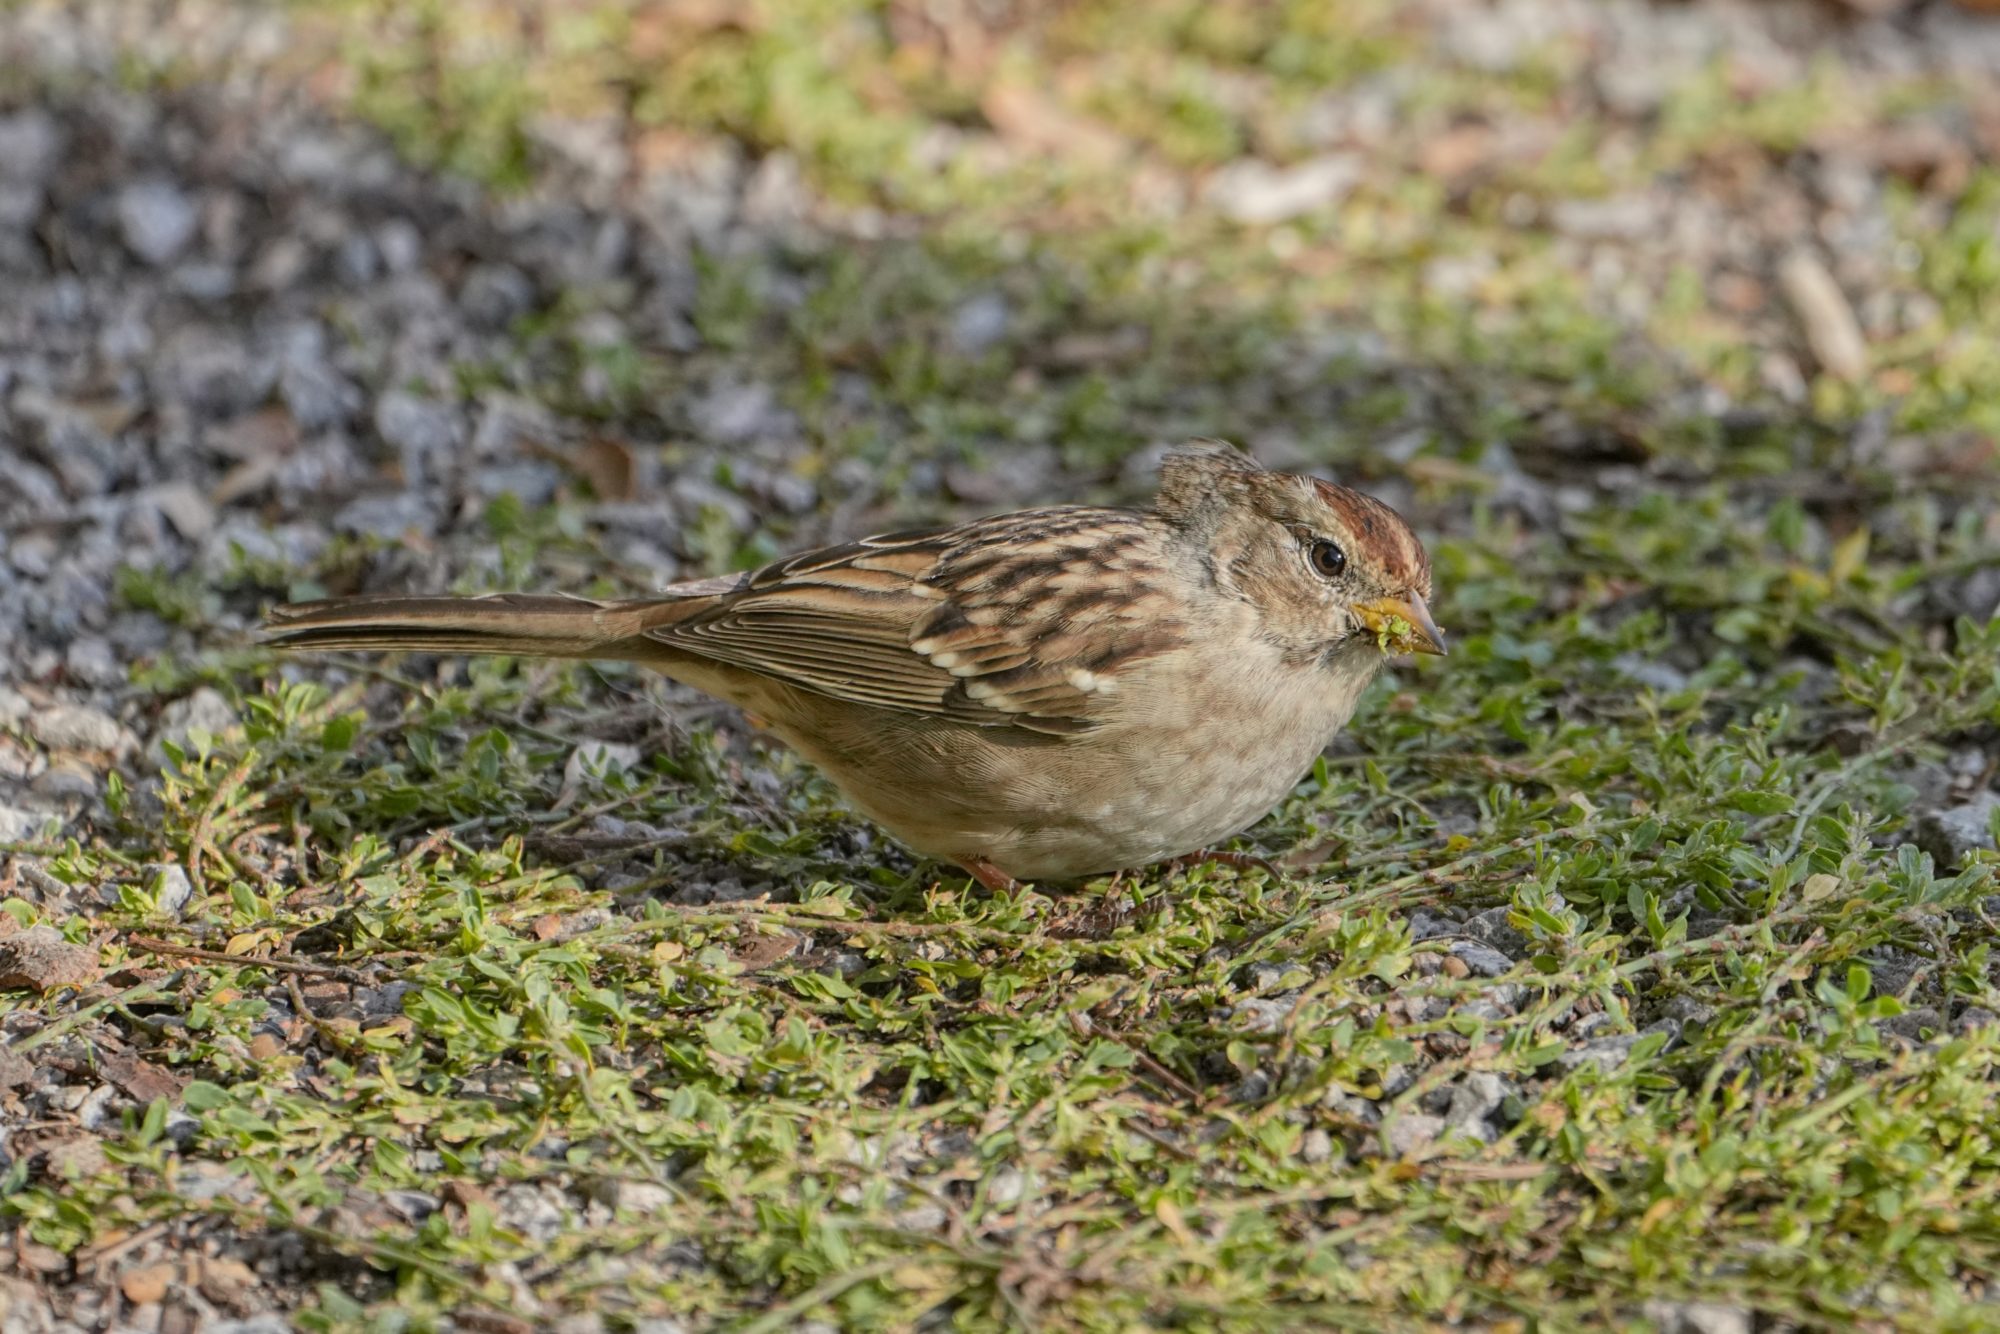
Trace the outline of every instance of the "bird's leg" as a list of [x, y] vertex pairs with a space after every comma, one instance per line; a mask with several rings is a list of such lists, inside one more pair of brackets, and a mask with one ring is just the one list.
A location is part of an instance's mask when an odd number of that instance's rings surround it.
[[972, 857], [962, 860], [959, 865], [981, 885], [996, 893], [1015, 892], [1023, 888], [1022, 884], [983, 858]]

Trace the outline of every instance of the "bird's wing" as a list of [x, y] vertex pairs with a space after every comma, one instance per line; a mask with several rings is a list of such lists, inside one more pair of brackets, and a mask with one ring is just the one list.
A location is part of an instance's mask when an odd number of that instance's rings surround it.
[[794, 556], [756, 572], [738, 589], [646, 633], [661, 645], [736, 666], [841, 700], [987, 726], [1012, 726], [1053, 735], [1076, 735], [1097, 726], [1116, 708], [1120, 669], [1182, 643], [1185, 628], [1160, 588], [1159, 532], [1140, 514], [1126, 510], [1075, 508], [1023, 512], [950, 528], [887, 535]]

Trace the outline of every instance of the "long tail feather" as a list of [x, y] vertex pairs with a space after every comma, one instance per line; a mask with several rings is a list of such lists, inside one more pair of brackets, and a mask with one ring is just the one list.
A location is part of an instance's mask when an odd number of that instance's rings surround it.
[[669, 590], [668, 597], [624, 602], [602, 602], [564, 596], [505, 594], [469, 597], [387, 595], [338, 599], [273, 607], [266, 624], [265, 642], [287, 649], [345, 649], [508, 654], [571, 658], [640, 659], [658, 655], [659, 645], [645, 637], [647, 630], [677, 621], [732, 585], [720, 580]]

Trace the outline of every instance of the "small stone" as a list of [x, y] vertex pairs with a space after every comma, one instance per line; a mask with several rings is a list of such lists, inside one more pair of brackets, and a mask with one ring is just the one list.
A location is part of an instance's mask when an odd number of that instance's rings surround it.
[[990, 1205], [1008, 1207], [1016, 1205], [1026, 1196], [1027, 1178], [1019, 1169], [1010, 1165], [1003, 1165], [994, 1172], [988, 1183], [987, 1200]]
[[1822, 263], [1808, 251], [1800, 250], [1789, 254], [1779, 266], [1778, 283], [1803, 328], [1806, 340], [1821, 368], [1831, 375], [1850, 382], [1859, 381], [1868, 371], [1869, 347], [1846, 296]]
[[228, 1306], [240, 1306], [245, 1294], [257, 1285], [258, 1280], [253, 1270], [240, 1259], [225, 1255], [204, 1258], [200, 1264], [199, 1289], [209, 1300]]
[[352, 997], [353, 1002], [361, 1011], [365, 1018], [376, 1019], [391, 1017], [402, 1014], [405, 998], [412, 991], [416, 989], [414, 984], [403, 981], [393, 981], [380, 986], [356, 988]]
[[1491, 1121], [1500, 1110], [1505, 1100], [1514, 1090], [1506, 1079], [1490, 1072], [1475, 1072], [1464, 1077], [1454, 1089], [1444, 1119], [1446, 1127], [1481, 1143], [1488, 1143], [1496, 1136]]
[[1993, 827], [1995, 813], [2000, 810], [2000, 795], [1988, 791], [1979, 793], [1965, 803], [1951, 808], [1926, 811], [1916, 821], [1914, 840], [1918, 847], [1931, 854], [1940, 866], [1949, 868], [1961, 865], [1972, 852], [1996, 848]]
[[338, 531], [357, 536], [370, 536], [393, 542], [411, 533], [427, 534], [434, 528], [435, 518], [431, 503], [424, 494], [416, 491], [400, 491], [393, 494], [361, 497], [344, 506], [333, 518], [333, 526]]
[[1235, 982], [1241, 989], [1254, 993], [1276, 990], [1283, 985], [1287, 972], [1286, 967], [1268, 962], [1255, 962], [1244, 966], [1237, 971]]
[[402, 391], [389, 391], [378, 400], [374, 416], [375, 429], [385, 443], [399, 451], [405, 483], [412, 484], [439, 473], [438, 463], [453, 451], [461, 435], [461, 423], [456, 405]]
[[1443, 1134], [1446, 1128], [1443, 1118], [1425, 1113], [1404, 1112], [1386, 1120], [1384, 1132], [1391, 1152], [1400, 1157], [1407, 1157], [1428, 1146]]
[[1622, 1034], [1592, 1040], [1579, 1047], [1566, 1050], [1557, 1056], [1555, 1063], [1558, 1070], [1567, 1074], [1592, 1066], [1601, 1072], [1608, 1072], [1625, 1063], [1642, 1035], [1636, 1034]]
[[1749, 1334], [1752, 1329], [1752, 1315], [1747, 1309], [1716, 1303], [1698, 1302], [1682, 1303], [1655, 1300], [1644, 1303], [1642, 1314], [1660, 1334]]
[[1570, 199], [1557, 202], [1551, 209], [1550, 221], [1558, 232], [1584, 240], [1632, 240], [1643, 236], [1659, 225], [1660, 205], [1643, 195], [1634, 194], [1600, 199]]
[[0, 939], [0, 989], [25, 988], [41, 992], [63, 987], [83, 987], [99, 976], [99, 956], [94, 948], [70, 944], [52, 927], [44, 925], [32, 927]]
[[1450, 919], [1419, 909], [1413, 911], [1409, 919], [1409, 928], [1413, 941], [1421, 941], [1460, 934], [1461, 930], [1460, 924]]
[[190, 542], [201, 542], [214, 529], [216, 522], [215, 508], [200, 490], [187, 482], [171, 482], [152, 487], [145, 496], [182, 538]]
[[762, 435], [779, 434], [777, 420], [785, 415], [778, 407], [776, 391], [770, 384], [759, 381], [747, 383], [726, 383], [718, 385], [693, 403], [689, 410], [696, 431], [707, 439], [720, 444], [742, 443]]
[[156, 757], [164, 759], [163, 743], [171, 743], [186, 753], [192, 752], [194, 735], [198, 733], [211, 738], [221, 738], [239, 727], [237, 715], [225, 697], [211, 687], [204, 686], [182, 699], [171, 702], [162, 710], [153, 746]]
[[1255, 159], [1240, 159], [1216, 171], [1203, 190], [1207, 201], [1228, 219], [1246, 225], [1270, 225], [1333, 206], [1361, 179], [1364, 173], [1360, 158], [1345, 154], [1333, 154], [1314, 158], [1291, 167], [1280, 167]]
[[1321, 1098], [1321, 1107], [1336, 1115], [1347, 1118], [1361, 1125], [1372, 1126], [1380, 1124], [1382, 1117], [1381, 1109], [1376, 1103], [1336, 1086], [1328, 1090]]
[[1471, 941], [1459, 940], [1452, 942], [1450, 947], [1451, 957], [1458, 959], [1475, 975], [1490, 978], [1502, 976], [1514, 967], [1514, 962], [1494, 948]]
[[384, 1192], [382, 1200], [388, 1209], [406, 1222], [419, 1226], [442, 1206], [438, 1196], [422, 1191], [406, 1189], [392, 1189]]
[[1661, 1014], [1685, 1028], [1699, 1028], [1713, 1022], [1717, 1014], [1716, 1009], [1689, 996], [1678, 995], [1669, 999], [1662, 1008]]
[[58, 1180], [75, 1181], [95, 1176], [109, 1167], [109, 1161], [100, 1142], [93, 1136], [81, 1136], [60, 1142], [47, 1149], [44, 1160], [47, 1173]]
[[64, 653], [64, 670], [67, 677], [78, 683], [99, 687], [107, 687], [122, 683], [125, 675], [106, 641], [95, 636], [83, 636], [72, 641]]
[[2000, 1024], [2000, 1016], [1988, 1009], [1973, 1004], [1961, 1009], [1953, 1021], [1953, 1030], [1962, 1035], [1968, 1035], [1980, 1029]]
[[119, 193], [116, 208], [122, 235], [127, 246], [138, 258], [156, 267], [169, 264], [183, 252], [194, 238], [199, 220], [195, 204], [176, 186], [164, 180], [130, 184]]
[[52, 750], [111, 751], [119, 745], [122, 730], [116, 720], [99, 710], [78, 705], [59, 705], [33, 714], [28, 719], [29, 734], [39, 743]]
[[1323, 1129], [1311, 1128], [1302, 1137], [1299, 1150], [1301, 1160], [1310, 1164], [1322, 1164], [1331, 1160], [1335, 1151], [1331, 1135]]
[[953, 313], [948, 328], [948, 337], [956, 351], [968, 356], [977, 356], [1004, 338], [1011, 324], [1011, 309], [1005, 298], [997, 293], [988, 292], [978, 295], [965, 302]]
[[475, 266], [467, 275], [458, 295], [458, 305], [470, 324], [486, 330], [502, 330], [534, 307], [536, 296], [533, 281], [517, 267], [507, 264], [483, 264]]
[[0, 116], [0, 180], [15, 183], [38, 184], [46, 178], [56, 163], [61, 146], [61, 131], [55, 118], [40, 107], [30, 107], [9, 115]]
[[285, 1317], [270, 1312], [241, 1319], [213, 1320], [201, 1324], [202, 1334], [290, 1334], [291, 1326]]
[[178, 916], [186, 909], [193, 896], [193, 889], [187, 870], [177, 863], [148, 863], [141, 866], [139, 874], [140, 882], [152, 892], [157, 909], [161, 913]]
[[169, 1264], [155, 1264], [126, 1272], [119, 1278], [119, 1287], [126, 1300], [136, 1305], [145, 1305], [162, 1301], [176, 1278], [176, 1266]]
[[659, 1215], [673, 1204], [675, 1195], [667, 1186], [652, 1182], [621, 1180], [605, 1180], [594, 1193], [604, 1204], [618, 1212], [639, 1216]]
[[1277, 1032], [1282, 1029], [1293, 1008], [1291, 1004], [1259, 997], [1253, 997], [1237, 1003], [1228, 1010], [1228, 1018], [1247, 1032], [1260, 1034]]

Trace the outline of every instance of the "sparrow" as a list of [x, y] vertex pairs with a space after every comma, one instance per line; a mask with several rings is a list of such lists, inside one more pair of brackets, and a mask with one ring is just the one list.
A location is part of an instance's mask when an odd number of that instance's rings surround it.
[[1205, 442], [1169, 453], [1149, 508], [1049, 507], [867, 538], [792, 556], [751, 572], [671, 585], [652, 597], [606, 601], [559, 595], [369, 596], [277, 606], [269, 615], [266, 641], [281, 648], [487, 653], [636, 662], [735, 705], [826, 773], [853, 806], [919, 854], [958, 865], [987, 887], [1068, 880], [1185, 858], [1241, 833], [1288, 795], [1351, 715], [1388, 654], [1446, 652], [1430, 610], [1431, 562], [1411, 527], [1388, 505], [1341, 485], [1263, 468], [1228, 444]]

